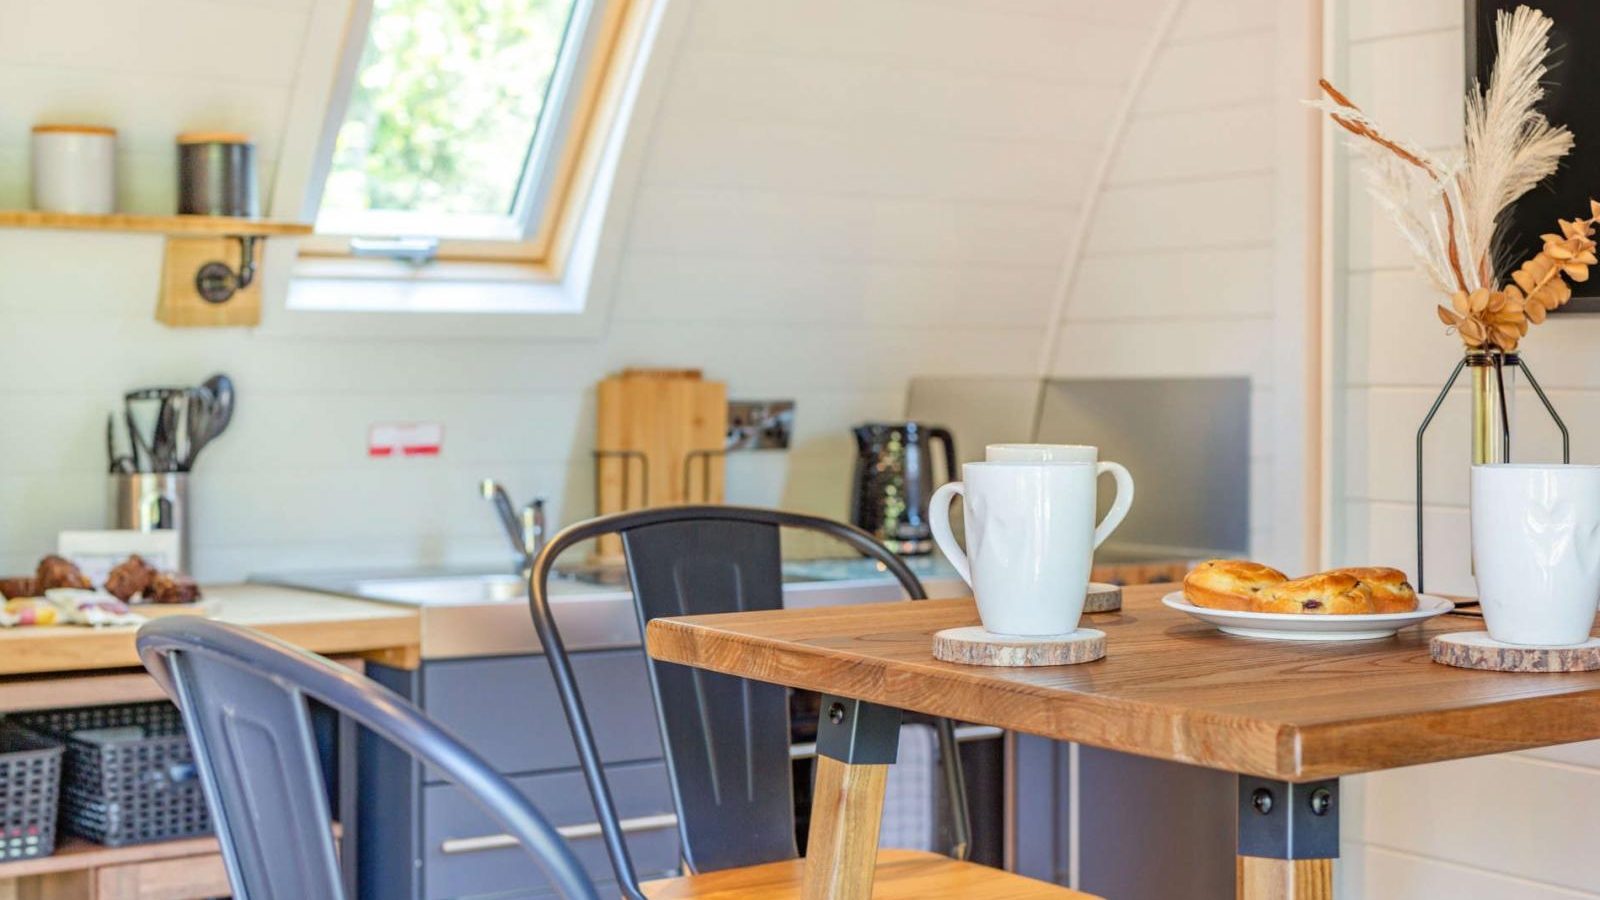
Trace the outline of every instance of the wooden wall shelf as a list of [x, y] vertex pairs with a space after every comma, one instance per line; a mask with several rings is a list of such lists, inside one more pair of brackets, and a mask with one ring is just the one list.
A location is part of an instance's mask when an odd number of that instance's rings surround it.
[[14, 228], [156, 234], [164, 236], [164, 259], [155, 318], [169, 326], [254, 326], [260, 323], [261, 287], [257, 272], [263, 239], [309, 235], [313, 230], [310, 224], [235, 217], [178, 215], [102, 214], [74, 214], [24, 210], [0, 211], [0, 228]]
[[219, 216], [114, 214], [77, 214], [24, 210], [0, 210], [0, 227], [17, 228], [157, 233], [172, 236], [203, 237], [258, 236], [294, 236], [311, 234], [312, 225], [292, 222]]

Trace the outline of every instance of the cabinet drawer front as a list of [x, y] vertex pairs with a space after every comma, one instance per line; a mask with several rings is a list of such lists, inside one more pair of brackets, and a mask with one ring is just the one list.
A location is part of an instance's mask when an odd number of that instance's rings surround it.
[[[531, 856], [503, 834], [503, 829], [464, 792], [449, 784], [424, 789], [424, 881], [426, 898], [453, 898], [494, 892], [533, 891], [551, 888]], [[660, 762], [609, 766], [606, 773], [620, 814], [629, 833], [627, 840], [641, 879], [675, 872], [679, 863], [678, 838], [666, 770]], [[574, 772], [517, 777], [512, 782], [565, 835], [578, 858], [595, 881], [615, 880], [597, 825], [597, 819], [581, 774]]]
[[[444, 661], [424, 665], [423, 696], [427, 712], [503, 772], [521, 773], [578, 766], [578, 760], [547, 662], [541, 655]], [[607, 762], [660, 759], [662, 752], [642, 649], [625, 649], [572, 655], [573, 667], [600, 752]], [[438, 781], [437, 773], [429, 772], [428, 781]]]

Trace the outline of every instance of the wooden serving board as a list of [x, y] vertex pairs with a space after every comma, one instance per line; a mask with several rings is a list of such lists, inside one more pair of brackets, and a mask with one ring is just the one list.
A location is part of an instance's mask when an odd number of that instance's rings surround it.
[[[727, 396], [725, 383], [704, 380], [698, 369], [629, 369], [601, 381], [597, 388], [596, 450], [607, 454], [596, 459], [596, 498], [598, 514], [689, 503], [722, 503], [724, 499], [724, 461], [719, 452], [725, 446], [727, 423]], [[612, 534], [597, 541], [597, 561], [621, 561], [621, 540]], [[640, 454], [640, 459], [616, 454]]]

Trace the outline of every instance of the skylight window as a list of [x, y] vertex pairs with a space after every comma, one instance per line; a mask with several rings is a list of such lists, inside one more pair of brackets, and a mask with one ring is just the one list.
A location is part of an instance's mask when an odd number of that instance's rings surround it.
[[571, 175], [578, 144], [586, 135], [593, 99], [624, 3], [620, 0], [375, 0], [322, 184], [314, 237], [304, 248], [311, 255], [389, 256], [417, 263], [450, 258], [543, 258]]

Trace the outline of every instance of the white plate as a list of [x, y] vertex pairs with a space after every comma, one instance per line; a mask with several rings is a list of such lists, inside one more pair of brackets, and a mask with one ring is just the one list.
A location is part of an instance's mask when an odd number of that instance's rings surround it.
[[1399, 613], [1336, 615], [1263, 613], [1204, 608], [1190, 604], [1181, 591], [1165, 595], [1162, 604], [1214, 625], [1223, 632], [1247, 638], [1306, 641], [1348, 641], [1386, 638], [1405, 628], [1450, 611], [1455, 607], [1451, 600], [1424, 594], [1418, 596], [1418, 607], [1415, 611]]

